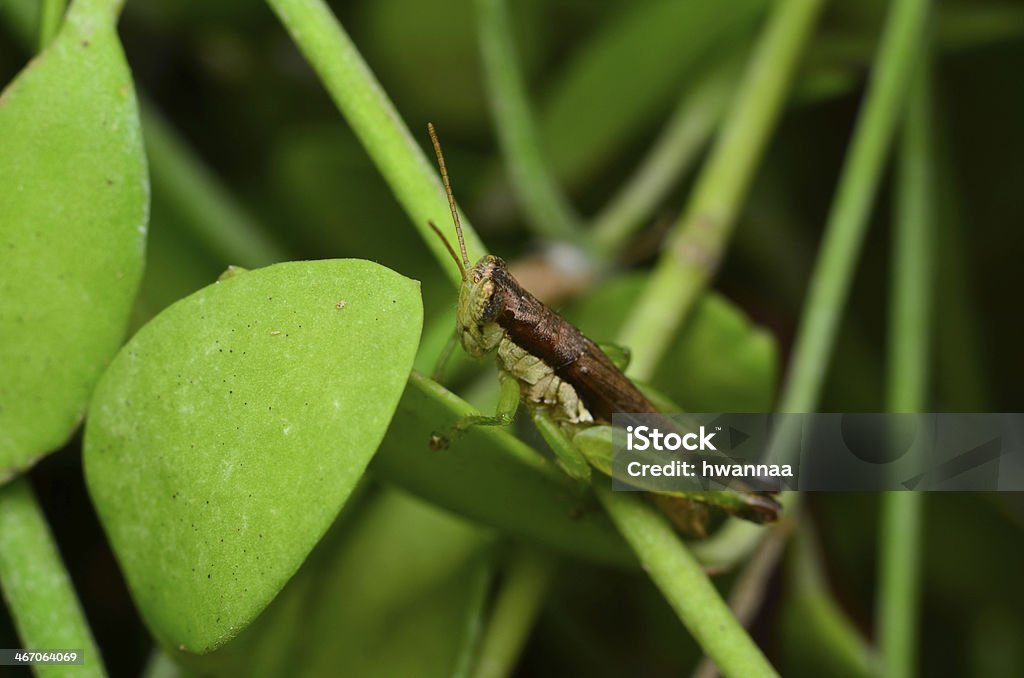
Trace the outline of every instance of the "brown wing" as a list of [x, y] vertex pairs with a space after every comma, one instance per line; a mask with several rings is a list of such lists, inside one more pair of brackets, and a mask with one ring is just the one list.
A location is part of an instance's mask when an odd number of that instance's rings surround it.
[[557, 375], [573, 386], [594, 417], [610, 423], [613, 413], [658, 413], [657, 409], [643, 394], [614, 364], [595, 343], [583, 336], [583, 351], [575, 361], [556, 369]]
[[595, 419], [610, 422], [613, 412], [640, 413], [658, 413], [657, 409], [615, 365], [594, 342], [587, 338], [575, 327], [519, 286], [515, 280], [503, 266], [497, 266], [491, 274], [496, 286], [492, 302], [497, 310], [496, 318], [511, 340], [552, 367], [558, 376], [574, 387], [582, 400]]

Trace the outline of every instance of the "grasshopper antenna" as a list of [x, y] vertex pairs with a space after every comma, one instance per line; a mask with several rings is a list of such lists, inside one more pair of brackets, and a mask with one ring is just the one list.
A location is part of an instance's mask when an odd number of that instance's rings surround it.
[[455, 252], [448, 240], [432, 220], [428, 220], [428, 224], [430, 227], [438, 236], [444, 244], [447, 250], [459, 269], [464, 278], [466, 274], [466, 270], [463, 263]]
[[[427, 126], [438, 162], [451, 213], [459, 242], [461, 254], [461, 264], [446, 239], [442, 237], [456, 261], [463, 276], [471, 266], [468, 256], [457, 207], [451, 187], [441, 146], [435, 129], [432, 123], [428, 122]], [[441, 236], [440, 232], [435, 225], [431, 223], [431, 227]]]

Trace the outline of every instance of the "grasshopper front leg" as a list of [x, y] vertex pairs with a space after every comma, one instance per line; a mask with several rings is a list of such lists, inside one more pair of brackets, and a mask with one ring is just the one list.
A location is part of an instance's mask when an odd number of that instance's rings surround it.
[[454, 440], [471, 427], [476, 426], [507, 426], [511, 424], [518, 409], [521, 396], [521, 389], [518, 381], [502, 371], [499, 375], [500, 387], [499, 401], [495, 412], [493, 416], [475, 414], [463, 416], [441, 434], [436, 433], [431, 436], [430, 447], [435, 450], [445, 449]]

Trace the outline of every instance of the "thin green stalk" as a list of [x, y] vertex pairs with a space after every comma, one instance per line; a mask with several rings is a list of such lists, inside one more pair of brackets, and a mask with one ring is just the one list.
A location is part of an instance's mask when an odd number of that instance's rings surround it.
[[534, 232], [547, 237], [580, 243], [584, 240], [578, 217], [565, 195], [558, 186], [542, 152], [538, 131], [529, 104], [524, 80], [519, 67], [505, 0], [477, 0], [478, 34], [492, 114], [512, 186]]
[[804, 627], [811, 638], [804, 640], [821, 648], [821, 653], [843, 667], [842, 675], [852, 675], [867, 678], [877, 674], [877, 656], [830, 595], [820, 563], [819, 550], [815, 536], [804, 523], [793, 543], [792, 558], [790, 565], [790, 585], [793, 591], [793, 602], [800, 607]]
[[493, 548], [487, 548], [482, 556], [486, 565], [472, 568], [469, 579], [464, 585], [471, 595], [470, 612], [464, 619], [462, 634], [463, 640], [460, 644], [451, 674], [451, 678], [468, 678], [472, 675], [483, 633], [484, 622], [487, 617], [489, 600], [495, 573]]
[[932, 256], [934, 186], [932, 172], [933, 161], [931, 113], [926, 69], [922, 66], [910, 89], [906, 113], [903, 123], [897, 176], [898, 184], [892, 266], [892, 280], [889, 334], [889, 370], [887, 386], [888, 410], [894, 412], [919, 412], [925, 407], [931, 351], [929, 337], [932, 300]]
[[619, 340], [635, 352], [630, 372], [639, 379], [649, 379], [684, 318], [706, 285], [722, 258], [749, 185], [777, 121], [802, 51], [809, 38], [822, 5], [822, 0], [783, 0], [778, 3], [752, 55], [743, 81], [681, 219], [677, 224]]
[[38, 50], [41, 51], [47, 46], [56, 34], [61, 24], [66, 8], [66, 0], [42, 0], [39, 22], [39, 39]]
[[287, 252], [267, 235], [265, 230], [248, 215], [228, 193], [221, 183], [152, 105], [142, 102], [143, 130], [154, 192], [164, 195], [183, 215], [183, 222], [193, 228], [195, 234], [211, 253], [228, 263], [249, 267], [259, 267], [288, 259]]
[[659, 137], [631, 177], [593, 220], [592, 235], [599, 248], [608, 255], [620, 248], [695, 161], [700, 151], [711, 137], [725, 110], [734, 88], [736, 73], [735, 64], [729, 63], [712, 71], [686, 93], [676, 108]]
[[[324, 0], [267, 0], [321, 81], [429, 247], [455, 284], [461, 282], [461, 277], [445, 246], [427, 225], [432, 220], [454, 240], [447, 200], [432, 161], [428, 160], [353, 43]], [[479, 257], [486, 253], [484, 246], [463, 215], [462, 224], [470, 257]], [[426, 119], [419, 138], [426, 139]]]
[[[0, 487], [0, 588], [14, 622], [22, 647], [28, 649], [45, 650], [66, 649], [84, 652], [85, 665], [74, 669], [75, 676], [105, 676], [105, 671], [102, 660], [45, 518], [27, 481], [22, 477]], [[68, 666], [35, 666], [36, 674], [42, 678], [68, 675]]]
[[598, 497], [613, 522], [637, 555], [643, 567], [693, 636], [723, 675], [736, 677], [775, 676], [776, 672], [734, 616], [695, 558], [690, 554], [664, 516], [630, 492], [615, 492], [599, 483], [594, 486]]
[[823, 243], [811, 280], [809, 294], [799, 326], [787, 379], [778, 408], [784, 412], [809, 412], [816, 408], [833, 349], [837, 329], [849, 290], [892, 135], [899, 117], [922, 39], [929, 5], [928, 0], [894, 0], [890, 5], [878, 54], [850, 148], [841, 173], [838, 190], [827, 221]]
[[[744, 560], [753, 552], [765, 537], [766, 527], [739, 519], [730, 518], [709, 537], [695, 542], [691, 546], [691, 551], [696, 558], [708, 568], [716, 572], [727, 572]], [[787, 506], [783, 513], [788, 519], [790, 512]]]
[[[776, 570], [783, 555], [789, 536], [788, 524], [786, 529], [773, 529], [762, 541], [757, 550], [746, 564], [736, 579], [728, 595], [728, 604], [738, 622], [745, 627], [749, 627], [764, 601], [770, 579]], [[693, 678], [714, 678], [718, 673], [713, 663], [707, 657], [703, 657], [693, 673]]]
[[[932, 297], [931, 290], [933, 203], [934, 197], [931, 110], [926, 50], [922, 49], [917, 75], [911, 87], [901, 135], [892, 271], [893, 281], [890, 312], [889, 359], [887, 392], [888, 410], [892, 412], [919, 412], [926, 408], [930, 349], [929, 334]], [[884, 675], [894, 678], [908, 678], [916, 673], [920, 551], [924, 494], [916, 492], [888, 492], [883, 495], [881, 524], [880, 575], [877, 624]]]
[[522, 547], [509, 564], [504, 580], [497, 596], [491, 618], [482, 641], [474, 673], [474, 678], [503, 678], [513, 673], [522, 650], [542, 608], [556, 571], [557, 561], [532, 547]]
[[924, 492], [895, 491], [882, 494], [882, 505], [879, 568], [879, 587], [877, 603], [877, 631], [884, 675], [893, 678], [908, 678], [916, 674], [920, 578], [920, 557], [921, 537], [924, 509]]

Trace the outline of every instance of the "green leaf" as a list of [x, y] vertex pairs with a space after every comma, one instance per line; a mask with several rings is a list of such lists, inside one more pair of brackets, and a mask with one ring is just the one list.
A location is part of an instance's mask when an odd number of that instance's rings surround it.
[[607, 519], [595, 506], [593, 498], [579, 493], [579, 486], [553, 464], [506, 431], [493, 427], [472, 427], [452, 442], [447, 449], [434, 451], [429, 446], [431, 435], [450, 426], [463, 415], [476, 412], [469, 404], [429, 379], [413, 373], [396, 415], [401, 425], [391, 427], [372, 466], [376, 473], [435, 504], [497, 528], [575, 556], [618, 565], [632, 565], [634, 561]]
[[142, 329], [118, 355], [98, 385], [85, 435], [85, 469], [89, 490], [140, 611], [154, 634], [167, 645], [205, 653], [232, 637], [266, 606], [297, 568], [334, 519], [382, 439], [411, 368], [423, 319], [417, 283], [373, 263], [359, 260], [330, 260], [281, 264], [237, 275], [207, 287], [170, 307]]
[[491, 547], [493, 540], [489, 533], [396, 490], [384, 490], [359, 503], [354, 513], [340, 517], [298, 572], [264, 613], [236, 639], [207, 657], [176, 653], [177, 658], [198, 674], [226, 676], [320, 676], [338, 674], [358, 676], [452, 676], [474, 649], [492, 574]]
[[[765, 412], [771, 409], [777, 380], [778, 360], [776, 343], [768, 332], [752, 324], [740, 308], [716, 292], [708, 292], [698, 303], [660, 365], [652, 385], [669, 396], [688, 412]], [[643, 282], [642, 276], [628, 275], [612, 280], [595, 293], [571, 308], [566, 315], [594, 340], [616, 335], [619, 321], [625, 317], [639, 295]]]
[[653, 382], [654, 387], [662, 389], [690, 411], [731, 412], [771, 412], [778, 374], [778, 359], [776, 341], [767, 331], [754, 325], [739, 308], [723, 296], [713, 292], [704, 295], [694, 309], [694, 316], [683, 329], [673, 349], [668, 352]]
[[0, 380], [0, 483], [62, 445], [80, 420], [98, 378], [121, 344], [142, 270], [148, 211], [148, 180], [132, 80], [116, 35], [114, 17], [87, 3], [75, 3], [58, 38], [0, 94], [0, 186], [0, 364], [5, 372]]

